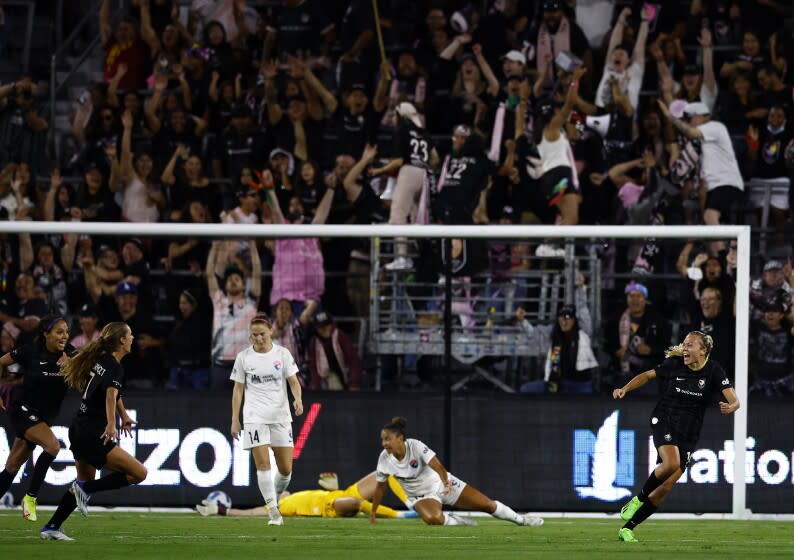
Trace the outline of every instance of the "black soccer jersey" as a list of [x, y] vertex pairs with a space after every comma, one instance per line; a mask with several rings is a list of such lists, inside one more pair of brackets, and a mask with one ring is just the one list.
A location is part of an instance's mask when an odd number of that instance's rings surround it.
[[42, 419], [48, 423], [57, 416], [67, 390], [58, 362], [64, 358], [64, 354], [71, 357], [77, 350], [70, 344], [66, 345], [64, 352], [49, 352], [44, 344], [32, 343], [14, 349], [11, 353], [12, 359], [21, 366], [23, 373], [23, 382], [19, 403], [37, 412]]
[[466, 155], [450, 156], [445, 163], [443, 176], [444, 180], [436, 200], [435, 217], [441, 220], [446, 224], [472, 224], [472, 212], [478, 205], [481, 191], [488, 186], [489, 177], [496, 172], [495, 164], [483, 155]]
[[102, 354], [91, 369], [90, 379], [84, 391], [77, 418], [103, 425], [107, 422], [105, 404], [107, 389], [115, 388], [119, 391], [118, 398], [120, 398], [124, 380], [124, 369], [111, 354]]
[[403, 159], [403, 164], [424, 168], [429, 167], [430, 155], [432, 147], [429, 142], [426, 136], [425, 131], [412, 125], [401, 125], [396, 132], [395, 137], [395, 156]]
[[652, 421], [664, 422], [682, 439], [692, 443], [696, 442], [699, 438], [705, 411], [711, 402], [711, 395], [733, 386], [720, 364], [711, 358], [701, 370], [694, 371], [685, 366], [682, 357], [667, 358], [655, 370], [657, 376], [664, 387], [664, 391], [652, 414]]

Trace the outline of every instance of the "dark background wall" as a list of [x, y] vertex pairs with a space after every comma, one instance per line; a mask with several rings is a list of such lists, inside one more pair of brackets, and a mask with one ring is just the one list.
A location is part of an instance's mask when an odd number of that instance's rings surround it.
[[[307, 412], [314, 405], [316, 421], [295, 464], [291, 490], [315, 488], [319, 472], [336, 471], [345, 485], [374, 470], [380, 450], [379, 430], [395, 414], [409, 418], [409, 436], [422, 440], [434, 449], [450, 471], [489, 495], [521, 510], [552, 511], [616, 511], [629, 493], [645, 480], [655, 455], [649, 448], [648, 418], [654, 401], [635, 398], [617, 403], [604, 397], [585, 398], [545, 397], [532, 399], [500, 396], [454, 398], [452, 405], [453, 416], [451, 457], [444, 457], [443, 397], [430, 395], [330, 394], [305, 394], [304, 402]], [[140, 423], [135, 440], [125, 439], [123, 444], [148, 466], [151, 475], [145, 486], [96, 496], [91, 503], [111, 505], [160, 506], [191, 506], [218, 487], [231, 495], [236, 505], [258, 505], [261, 500], [255, 482], [253, 461], [239, 449], [234, 453], [229, 433], [230, 397], [208, 393], [129, 392], [124, 395], [127, 408], [135, 410]], [[794, 512], [794, 477], [790, 468], [794, 459], [794, 438], [780, 426], [780, 419], [789, 417], [791, 401], [751, 401], [748, 434], [751, 442], [754, 482], [748, 485], [748, 506], [755, 512]], [[671, 512], [730, 512], [732, 465], [729, 452], [733, 418], [720, 416], [716, 403], [707, 415], [703, 434], [686, 482], [679, 484], [663, 508]], [[55, 503], [74, 476], [70, 452], [63, 449], [39, 497], [41, 503]], [[55, 435], [64, 438], [78, 399], [70, 397], [64, 405]], [[5, 414], [0, 419], [0, 460], [4, 461], [12, 436]], [[610, 499], [581, 496], [574, 484], [574, 469], [585, 492]], [[306, 415], [293, 423], [294, 436], [298, 440]], [[11, 486], [18, 501], [24, 491], [25, 482]]]

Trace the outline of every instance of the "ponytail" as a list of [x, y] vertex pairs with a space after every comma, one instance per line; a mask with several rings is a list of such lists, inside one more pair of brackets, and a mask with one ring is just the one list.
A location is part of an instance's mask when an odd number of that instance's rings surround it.
[[124, 322], [114, 322], [106, 325], [102, 330], [99, 338], [89, 343], [82, 348], [79, 353], [66, 362], [61, 369], [65, 381], [69, 387], [83, 391], [90, 378], [90, 372], [94, 365], [101, 355], [114, 352], [121, 347], [120, 338], [128, 334], [129, 328]]
[[383, 430], [388, 430], [393, 432], [398, 435], [402, 435], [405, 439], [406, 435], [407, 420], [403, 417], [393, 417], [392, 420], [383, 427]]

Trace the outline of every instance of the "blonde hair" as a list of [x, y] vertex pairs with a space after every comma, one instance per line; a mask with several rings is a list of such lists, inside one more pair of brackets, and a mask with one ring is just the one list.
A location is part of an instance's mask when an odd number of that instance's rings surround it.
[[112, 353], [121, 347], [120, 339], [128, 334], [129, 328], [125, 322], [113, 322], [106, 325], [102, 330], [99, 338], [83, 347], [80, 352], [65, 363], [61, 369], [65, 381], [69, 387], [83, 391], [90, 378], [90, 372], [99, 357], [105, 353]]
[[[691, 331], [687, 336], [691, 334], [697, 335], [700, 337], [701, 343], [706, 350], [706, 357], [708, 358], [714, 346], [713, 338], [709, 335], [700, 331]], [[671, 346], [664, 353], [665, 358], [678, 357], [683, 356], [683, 343]]]

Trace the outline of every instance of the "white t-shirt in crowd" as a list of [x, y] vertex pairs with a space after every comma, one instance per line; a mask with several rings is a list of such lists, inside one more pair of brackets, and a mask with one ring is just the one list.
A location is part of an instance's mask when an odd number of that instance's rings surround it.
[[232, 381], [245, 384], [243, 424], [268, 424], [291, 423], [292, 419], [289, 406], [289, 395], [287, 387], [287, 379], [297, 374], [298, 368], [293, 357], [287, 349], [274, 343], [272, 349], [265, 353], [256, 352], [251, 345], [237, 355], [230, 377]]
[[402, 461], [398, 461], [392, 454], [385, 450], [380, 453], [376, 471], [376, 481], [385, 483], [389, 475], [394, 476], [403, 488], [409, 497], [423, 496], [439, 492], [443, 488], [443, 484], [437, 473], [429, 466], [429, 462], [436, 456], [435, 452], [419, 440], [409, 438], [405, 439], [406, 453]]
[[636, 113], [637, 111], [644, 70], [644, 64], [640, 64], [636, 62], [632, 62], [625, 72], [619, 73], [612, 70], [607, 66], [604, 70], [602, 77], [597, 90], [595, 104], [599, 107], [606, 107], [612, 98], [611, 87], [608, 81], [612, 75], [618, 80], [623, 94], [627, 96]]
[[701, 165], [701, 176], [704, 180], [709, 191], [721, 186], [733, 186], [744, 191], [744, 183], [738, 165], [728, 130], [724, 124], [714, 121], [710, 121], [696, 127], [703, 133]]

